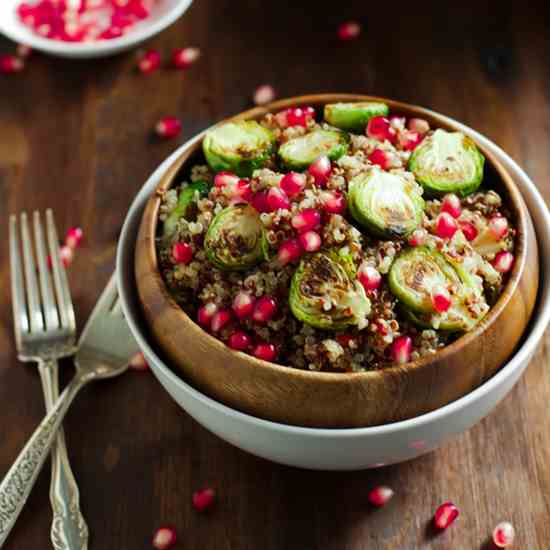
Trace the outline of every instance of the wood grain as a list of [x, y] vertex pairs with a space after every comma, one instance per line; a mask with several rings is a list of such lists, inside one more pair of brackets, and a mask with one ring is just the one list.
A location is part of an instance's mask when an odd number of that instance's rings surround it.
[[[80, 63], [37, 56], [29, 61], [27, 71], [13, 78], [0, 77], [0, 221], [12, 212], [54, 206], [60, 228], [80, 223], [86, 231], [86, 241], [71, 267], [70, 278], [81, 325], [112, 270], [118, 232], [129, 203], [149, 173], [178, 143], [156, 141], [149, 131], [160, 116], [176, 114], [184, 120], [183, 141], [215, 121], [245, 109], [255, 85], [271, 82], [281, 96], [337, 90], [356, 90], [425, 105], [466, 122], [503, 146], [532, 176], [546, 200], [550, 199], [550, 114], [548, 61], [550, 8], [541, 2], [426, 2], [388, 10], [388, 4], [354, 0], [319, 8], [319, 2], [235, 2], [228, 0], [197, 0], [183, 19], [149, 44], [166, 52], [173, 47], [198, 44], [204, 52], [201, 61], [186, 73], [168, 71], [144, 77], [136, 73], [133, 53], [102, 61]], [[517, 530], [517, 549], [546, 550], [550, 510], [549, 351], [550, 336], [548, 332], [524, 377], [490, 417], [439, 450], [412, 462], [371, 472], [325, 474], [280, 467], [242, 453], [213, 436], [184, 415], [151, 376], [133, 374], [89, 389], [76, 403], [66, 422], [69, 451], [81, 488], [83, 505], [92, 533], [91, 549], [148, 549], [152, 531], [162, 523], [176, 524], [181, 542], [177, 548], [198, 547], [208, 550], [349, 550], [484, 549], [493, 526], [504, 517], [513, 520]], [[7, 238], [0, 241], [0, 401], [1, 405], [0, 472], [6, 471], [43, 413], [38, 372], [17, 362], [13, 346], [9, 292]], [[46, 469], [5, 549], [48, 549], [50, 518]], [[462, 509], [458, 523], [437, 538], [425, 528], [436, 505], [450, 498]], [[203, 485], [215, 486], [219, 493], [218, 507], [205, 517], [194, 513], [190, 503], [191, 491]], [[391, 485], [398, 493], [387, 509], [372, 511], [365, 502], [368, 489], [379, 482]], [[344, 19], [361, 19], [365, 30], [359, 41], [343, 44], [334, 38], [334, 28]], [[2, 40], [0, 48], [7, 52], [12, 45]], [[65, 378], [73, 369], [67, 363]]]

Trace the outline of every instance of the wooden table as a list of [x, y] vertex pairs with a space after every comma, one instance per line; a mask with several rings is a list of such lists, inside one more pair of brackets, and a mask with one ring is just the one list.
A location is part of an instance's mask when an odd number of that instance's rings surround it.
[[[535, 5], [479, 2], [470, 8], [463, 3], [425, 2], [402, 11], [384, 2], [335, 2], [328, 12], [319, 2], [238, 2], [234, 0], [198, 0], [178, 23], [150, 43], [166, 54], [174, 47], [196, 45], [202, 49], [202, 59], [187, 72], [165, 70], [145, 77], [135, 71], [135, 53], [98, 61], [72, 62], [35, 55], [22, 75], [0, 78], [0, 214], [5, 238], [0, 242], [0, 401], [1, 405], [0, 472], [6, 471], [43, 414], [38, 372], [17, 362], [13, 343], [9, 288], [7, 214], [53, 206], [60, 228], [80, 224], [87, 238], [69, 272], [81, 325], [112, 271], [118, 234], [129, 203], [152, 170], [181, 142], [220, 118], [248, 107], [253, 89], [264, 82], [272, 83], [282, 97], [325, 90], [374, 93], [428, 106], [466, 122], [494, 140], [523, 165], [546, 197], [550, 199], [550, 132], [548, 9]], [[325, 474], [282, 467], [250, 456], [219, 440], [185, 415], [151, 375], [134, 373], [89, 389], [77, 400], [66, 422], [68, 443], [92, 536], [91, 549], [107, 550], [149, 548], [151, 534], [160, 524], [176, 524], [181, 542], [177, 548], [279, 550], [472, 549], [485, 548], [494, 524], [506, 517], [514, 522], [518, 535], [517, 549], [549, 549], [550, 463], [548, 336], [521, 382], [487, 419], [436, 452], [409, 463], [373, 471]], [[45, 469], [5, 550], [50, 549], [49, 472]], [[440, 537], [432, 537], [427, 526], [437, 504], [451, 498], [462, 510], [460, 521]], [[150, 134], [155, 123], [162, 115], [180, 115], [185, 127], [180, 141], [160, 142]], [[220, 496], [216, 510], [201, 517], [191, 507], [191, 492], [204, 484], [215, 488]], [[383, 482], [396, 490], [395, 498], [384, 510], [372, 511], [366, 501], [368, 489]], [[366, 29], [358, 41], [343, 44], [336, 39], [335, 28], [345, 19], [361, 19]], [[0, 49], [9, 50], [13, 45], [1, 40]]]

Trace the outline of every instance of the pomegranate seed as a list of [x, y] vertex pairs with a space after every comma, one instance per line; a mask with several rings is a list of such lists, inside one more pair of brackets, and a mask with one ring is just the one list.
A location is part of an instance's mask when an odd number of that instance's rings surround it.
[[182, 242], [178, 242], [173, 245], [172, 250], [172, 256], [175, 263], [185, 265], [189, 264], [193, 257], [193, 249], [191, 245], [187, 243]]
[[77, 227], [73, 227], [68, 230], [65, 240], [65, 244], [71, 248], [76, 249], [80, 244], [82, 240], [83, 236], [83, 232], [81, 228]]
[[391, 166], [389, 155], [384, 151], [380, 149], [374, 149], [370, 155], [368, 156], [368, 160], [373, 164], [380, 166], [384, 170], [388, 170]]
[[446, 529], [455, 521], [459, 514], [458, 508], [451, 502], [445, 502], [438, 507], [435, 513], [434, 518], [434, 524], [437, 528], [442, 530]]
[[[298, 126], [307, 127], [308, 121], [312, 119], [315, 115], [315, 111], [313, 108], [309, 107], [302, 108], [298, 107], [299, 108], [291, 108], [283, 111], [284, 115], [284, 122], [286, 123], [286, 126]], [[283, 117], [281, 117], [281, 122], [283, 119]]]
[[458, 226], [455, 220], [451, 215], [446, 212], [441, 212], [436, 219], [436, 232], [439, 237], [445, 239], [449, 239], [453, 237], [455, 233], [458, 229]]
[[145, 52], [138, 62], [138, 68], [142, 73], [147, 74], [156, 71], [160, 67], [161, 63], [161, 57], [158, 51], [154, 50], [150, 50]]
[[460, 217], [462, 209], [461, 208], [461, 203], [460, 199], [457, 195], [453, 194], [448, 194], [443, 197], [441, 209], [442, 212], [446, 212], [454, 218]]
[[392, 358], [395, 362], [399, 364], [403, 364], [409, 362], [412, 350], [412, 339], [408, 336], [400, 336], [395, 339], [392, 345], [391, 352]]
[[318, 251], [321, 247], [322, 241], [320, 235], [315, 231], [311, 230], [300, 234], [299, 240], [303, 248], [306, 252], [314, 252]]
[[279, 185], [287, 195], [289, 197], [293, 197], [300, 193], [304, 189], [306, 182], [306, 178], [304, 174], [294, 172], [290, 172], [285, 174], [281, 180]]
[[340, 334], [336, 336], [336, 340], [343, 346], [350, 347], [350, 345], [355, 339], [352, 335], [346, 334]]
[[425, 244], [428, 236], [428, 232], [423, 228], [419, 228], [414, 230], [409, 239], [408, 242], [410, 246], [421, 246]]
[[324, 211], [328, 213], [335, 214], [344, 214], [346, 210], [347, 206], [346, 199], [343, 193], [338, 191], [330, 192], [327, 191], [322, 193], [321, 198]]
[[464, 222], [459, 222], [459, 227], [468, 241], [472, 241], [477, 237], [478, 233], [478, 232], [476, 228], [472, 223], [462, 221]]
[[382, 279], [381, 275], [378, 270], [371, 266], [367, 264], [362, 264], [358, 271], [358, 281], [362, 284], [366, 291], [370, 291], [378, 289], [381, 285]]
[[12, 55], [2, 55], [0, 58], [0, 73], [5, 74], [12, 74], [20, 72], [24, 69], [24, 61], [21, 59]]
[[264, 296], [256, 301], [252, 315], [252, 319], [257, 322], [262, 323], [266, 323], [272, 319], [275, 315], [277, 311], [277, 303], [273, 297], [269, 296]]
[[205, 511], [210, 508], [214, 504], [215, 498], [215, 493], [213, 489], [206, 488], [208, 489], [202, 489], [193, 493], [192, 500], [194, 508], [198, 511], [201, 512]]
[[172, 63], [174, 67], [181, 69], [185, 69], [189, 68], [192, 64], [198, 60], [201, 54], [200, 50], [198, 48], [190, 47], [184, 48], [174, 49], [172, 53]]
[[197, 318], [199, 325], [205, 328], [209, 329], [211, 325], [212, 319], [215, 314], [218, 310], [218, 306], [213, 302], [209, 302], [198, 309], [198, 313]]
[[496, 239], [499, 240], [503, 238], [507, 235], [509, 227], [508, 228], [508, 223], [507, 219], [499, 215], [495, 215], [488, 222], [490, 230]]
[[268, 207], [270, 211], [274, 211], [280, 209], [288, 209], [290, 205], [290, 202], [284, 190], [278, 187], [271, 187], [267, 193], [266, 201]]
[[138, 371], [144, 372], [149, 370], [149, 366], [145, 359], [145, 358], [142, 352], [138, 352], [130, 359], [129, 364], [129, 368], [133, 370]]
[[253, 100], [256, 105], [263, 105], [267, 104], [271, 102], [275, 99], [276, 94], [274, 89], [270, 84], [265, 84], [258, 87], [255, 91], [253, 95]]
[[441, 286], [437, 286], [432, 290], [431, 297], [432, 302], [434, 309], [438, 312], [445, 312], [450, 308], [451, 304], [451, 297], [449, 291], [445, 287]]
[[289, 239], [281, 244], [278, 251], [278, 262], [283, 266], [300, 258], [303, 252], [301, 244], [299, 240], [294, 238], [295, 239]]
[[338, 31], [338, 35], [340, 40], [347, 41], [353, 40], [359, 36], [361, 32], [361, 25], [354, 21], [350, 21], [344, 23], [339, 26]]
[[238, 176], [230, 172], [223, 171], [216, 174], [214, 178], [214, 183], [215, 187], [222, 188], [229, 186], [235, 185], [241, 180]]
[[273, 344], [265, 343], [260, 343], [255, 346], [253, 351], [253, 355], [257, 358], [266, 361], [273, 361], [277, 356], [277, 350]]
[[321, 215], [319, 211], [313, 208], [308, 208], [299, 212], [293, 216], [291, 220], [291, 224], [294, 229], [300, 233], [311, 230], [319, 226], [321, 221]]
[[237, 331], [230, 335], [228, 343], [229, 347], [235, 350], [242, 351], [249, 349], [251, 345], [252, 341], [249, 335], [242, 331]]
[[182, 127], [180, 120], [174, 117], [165, 117], [159, 121], [155, 127], [157, 135], [163, 138], [168, 139], [173, 138], [177, 136], [181, 133]]
[[510, 252], [504, 251], [500, 251], [502, 252], [497, 253], [493, 262], [493, 266], [498, 272], [505, 273], [511, 270], [514, 262], [514, 256]]
[[493, 532], [493, 541], [495, 545], [499, 548], [506, 548], [512, 546], [515, 538], [515, 530], [513, 526], [510, 522], [505, 521], [498, 524], [495, 528]]
[[411, 130], [406, 130], [399, 133], [398, 142], [402, 150], [407, 151], [412, 151], [421, 143], [423, 139], [423, 135], [417, 132], [409, 131]]
[[216, 311], [212, 317], [211, 323], [210, 327], [213, 332], [218, 332], [222, 330], [228, 323], [232, 321], [233, 318], [231, 310], [225, 309], [221, 309]]
[[412, 118], [408, 120], [407, 128], [413, 132], [417, 132], [420, 134], [426, 134], [430, 129], [430, 125], [426, 120], [419, 118]]
[[380, 507], [384, 506], [394, 495], [394, 491], [390, 487], [386, 486], [378, 486], [371, 490], [368, 495], [368, 499], [371, 504], [375, 506]]
[[389, 118], [390, 123], [393, 128], [397, 130], [401, 130], [405, 128], [406, 118], [403, 116], [395, 115], [391, 115]]
[[252, 198], [251, 201], [252, 206], [260, 213], [271, 211], [267, 201], [267, 192], [263, 191], [255, 193]]
[[16, 50], [18, 58], [19, 57], [24, 59], [29, 57], [32, 52], [32, 51], [31, 47], [20, 43], [19, 45], [18, 43]]
[[366, 132], [368, 137], [375, 139], [382, 142], [386, 140], [392, 143], [395, 143], [397, 139], [397, 133], [391, 124], [388, 118], [382, 116], [378, 116], [370, 119], [367, 126]]
[[176, 531], [174, 527], [169, 526], [165, 526], [158, 529], [155, 533], [153, 537], [152, 544], [154, 549], [159, 550], [167, 550], [175, 545], [177, 540]]
[[246, 180], [243, 179], [238, 181], [237, 183], [228, 189], [229, 194], [232, 201], [232, 203], [237, 203], [248, 202], [252, 199], [252, 195], [253, 195], [250, 183]]
[[331, 171], [331, 164], [330, 159], [326, 156], [320, 156], [309, 166], [308, 171], [314, 178], [315, 184], [318, 186], [323, 186], [329, 178]]
[[244, 319], [250, 316], [253, 312], [254, 306], [256, 300], [253, 295], [245, 291], [239, 291], [235, 296], [233, 300], [232, 307], [235, 314], [239, 319]]
[[71, 264], [74, 258], [74, 250], [70, 247], [66, 245], [64, 245], [59, 249], [60, 258], [63, 264], [66, 268]]

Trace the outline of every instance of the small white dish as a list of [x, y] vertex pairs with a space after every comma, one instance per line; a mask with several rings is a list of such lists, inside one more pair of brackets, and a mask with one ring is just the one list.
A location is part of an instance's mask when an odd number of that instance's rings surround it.
[[178, 19], [188, 8], [194, 0], [160, 0], [153, 10], [150, 16], [137, 24], [125, 35], [119, 38], [83, 43], [65, 42], [49, 39], [39, 36], [21, 22], [17, 16], [16, 9], [22, 0], [0, 0], [0, 33], [17, 43], [24, 44], [36, 50], [59, 57], [80, 59], [110, 56], [135, 47], [146, 40], [159, 33]]

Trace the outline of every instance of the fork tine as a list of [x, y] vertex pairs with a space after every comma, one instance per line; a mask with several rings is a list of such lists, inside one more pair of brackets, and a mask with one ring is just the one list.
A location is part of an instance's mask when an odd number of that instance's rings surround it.
[[76, 326], [73, 306], [70, 294], [69, 286], [65, 269], [60, 258], [59, 249], [59, 241], [55, 224], [52, 209], [46, 210], [46, 224], [51, 262], [52, 263], [54, 284], [59, 310], [60, 321], [61, 327], [74, 331]]
[[31, 332], [44, 330], [44, 322], [40, 302], [40, 298], [36, 274], [36, 269], [31, 240], [28, 221], [26, 213], [21, 213], [21, 225], [24, 263], [24, 270], [29, 313], [30, 329]]
[[53, 294], [51, 276], [47, 261], [47, 255], [44, 235], [40, 215], [36, 210], [34, 213], [34, 233], [40, 284], [46, 329], [54, 329], [59, 328], [59, 321], [56, 303]]
[[21, 340], [21, 334], [29, 331], [29, 324], [26, 304], [20, 253], [18, 232], [17, 231], [17, 217], [12, 215], [10, 218], [10, 258], [12, 298], [13, 315], [17, 347], [20, 348]]

